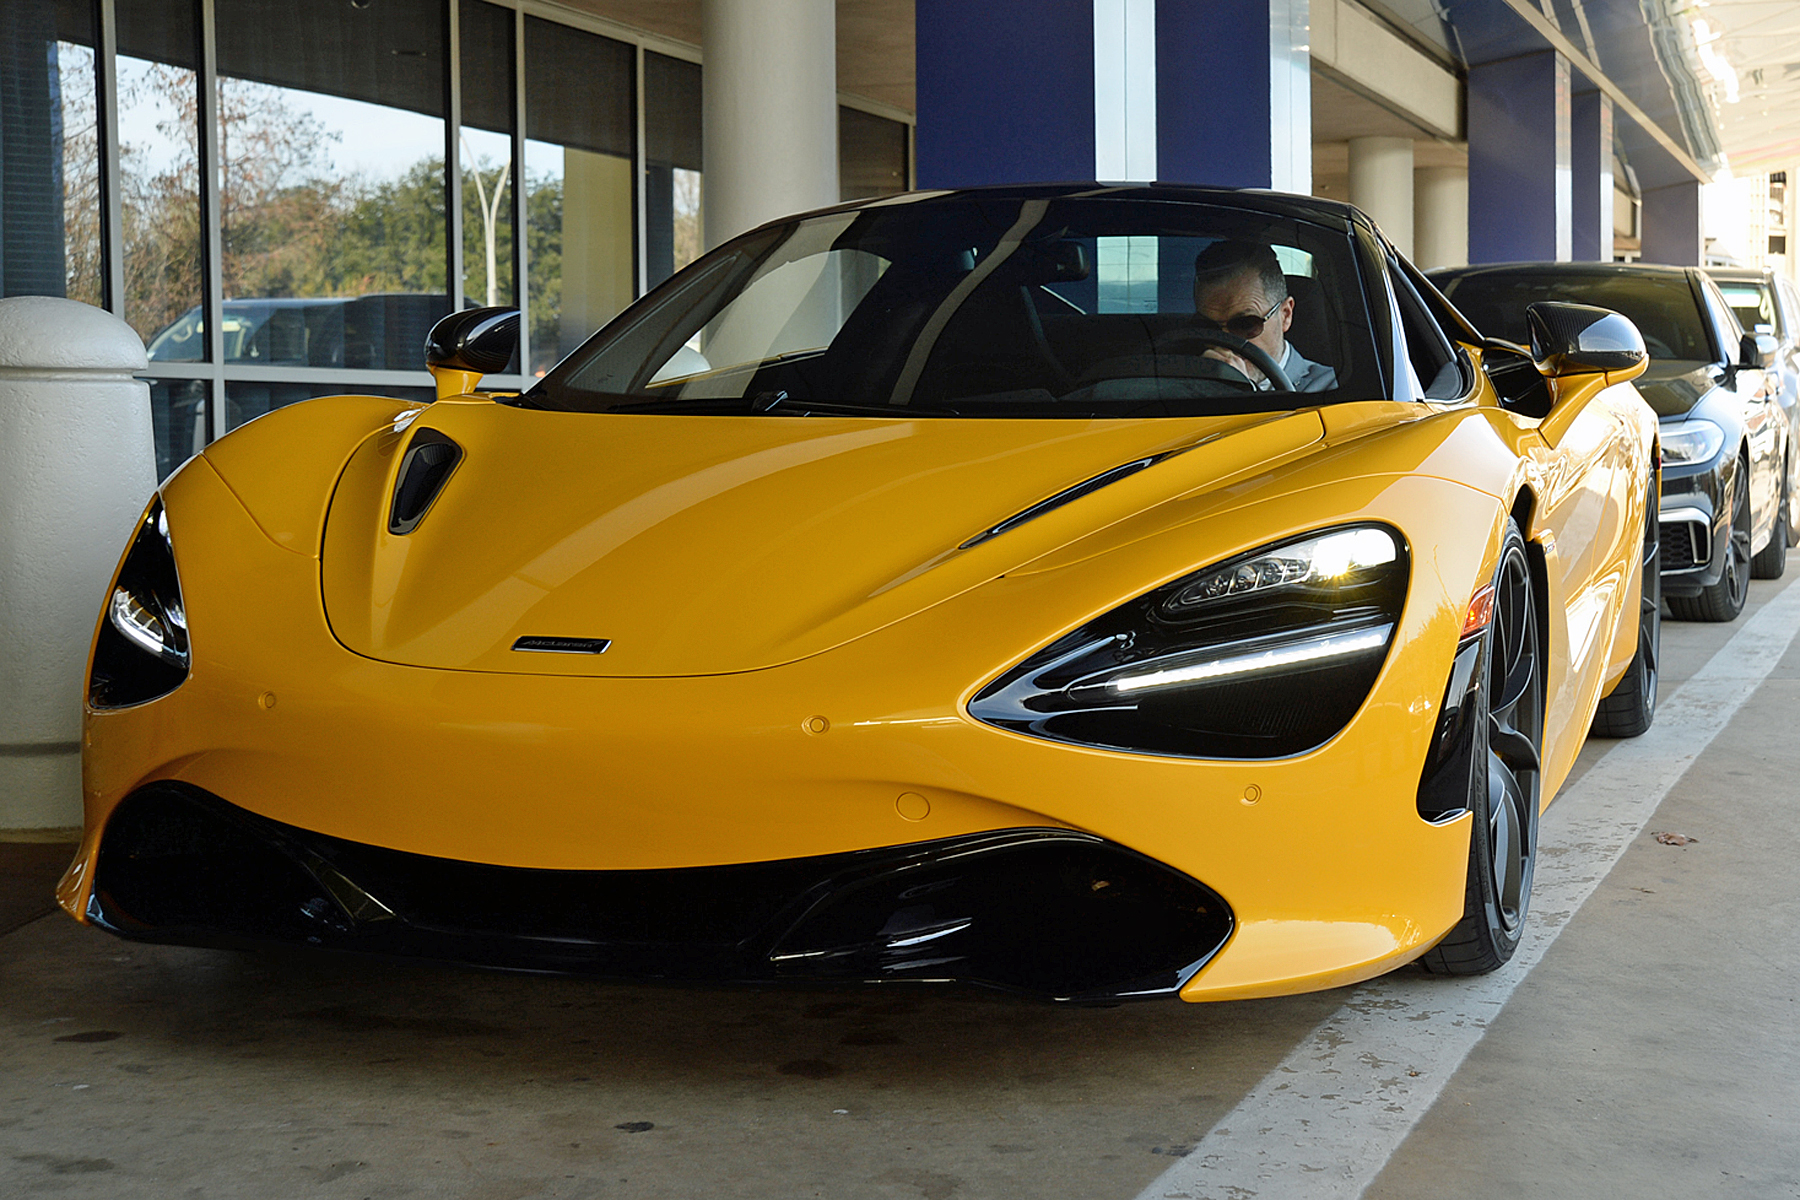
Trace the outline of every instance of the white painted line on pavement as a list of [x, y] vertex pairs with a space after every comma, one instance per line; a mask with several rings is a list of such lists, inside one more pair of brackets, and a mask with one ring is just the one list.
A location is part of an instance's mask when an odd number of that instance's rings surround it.
[[1789, 586], [1762, 607], [1706, 664], [1659, 707], [1653, 728], [1639, 739], [1619, 741], [1544, 813], [1527, 936], [1510, 963], [1488, 976], [1453, 981], [1409, 973], [1379, 978], [1361, 986], [1180, 1160], [1140, 1194], [1138, 1200], [1344, 1200], [1360, 1197], [1432, 1104], [1515, 990], [1644, 827], [1666, 795], [1777, 665], [1800, 628], [1800, 586]]

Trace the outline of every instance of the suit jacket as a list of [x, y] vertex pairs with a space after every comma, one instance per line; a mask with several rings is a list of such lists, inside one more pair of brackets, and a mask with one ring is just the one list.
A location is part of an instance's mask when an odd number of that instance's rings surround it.
[[[1298, 392], [1317, 392], [1331, 389], [1337, 386], [1335, 369], [1307, 359], [1296, 350], [1291, 343], [1284, 343], [1284, 353], [1279, 363]], [[1268, 389], [1268, 381], [1264, 379], [1261, 386]]]

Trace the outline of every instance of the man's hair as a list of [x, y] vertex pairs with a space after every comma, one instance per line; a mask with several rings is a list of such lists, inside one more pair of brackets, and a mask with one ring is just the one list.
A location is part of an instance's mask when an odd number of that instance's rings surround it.
[[1249, 273], [1257, 276], [1267, 299], [1271, 302], [1288, 297], [1288, 291], [1285, 275], [1271, 246], [1251, 241], [1224, 240], [1211, 243], [1197, 255], [1195, 263], [1195, 289], [1197, 294], [1224, 283], [1242, 274]]

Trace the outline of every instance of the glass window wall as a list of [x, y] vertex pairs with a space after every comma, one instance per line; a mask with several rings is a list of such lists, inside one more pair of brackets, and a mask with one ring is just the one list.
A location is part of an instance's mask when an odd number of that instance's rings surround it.
[[634, 162], [636, 155], [634, 51], [628, 44], [529, 16], [525, 22], [526, 143], [524, 157], [528, 240], [526, 251], [531, 314], [528, 327], [528, 373], [539, 376], [625, 307], [636, 295]]
[[152, 408], [154, 445], [158, 478], [164, 478], [180, 465], [203, 448], [209, 439], [208, 421], [210, 382], [204, 379], [165, 379], [151, 378], [148, 382]]
[[844, 201], [877, 197], [905, 192], [910, 185], [909, 139], [910, 129], [906, 124], [840, 105], [839, 124], [840, 198]]
[[[213, 437], [286, 403], [341, 392], [429, 397], [420, 351], [426, 330], [454, 305], [517, 304], [526, 311], [524, 356], [492, 383], [519, 387], [573, 349], [650, 286], [692, 261], [702, 251], [702, 68], [697, 62], [522, 11], [522, 0], [109, 0], [0, 0], [0, 294], [69, 296], [119, 313], [147, 343], [158, 469], [165, 475]], [[840, 110], [844, 197], [887, 195], [907, 186], [910, 131], [905, 124], [847, 108]], [[109, 12], [118, 53], [102, 62], [98, 21]], [[104, 198], [116, 183], [117, 228], [106, 223]], [[208, 76], [201, 50], [210, 38], [216, 69]], [[118, 113], [98, 111], [106, 94], [117, 93]], [[453, 204], [462, 236], [451, 238]]]
[[[152, 349], [152, 359], [164, 362], [201, 362], [206, 358], [206, 338], [197, 335], [203, 304], [204, 248], [199, 165], [199, 19], [194, 5], [150, 0], [115, 0], [118, 25], [119, 167], [125, 290], [122, 315]], [[187, 336], [174, 331], [180, 323]]]
[[[229, 413], [265, 413], [300, 401], [344, 393], [344, 387], [327, 382], [228, 381], [225, 387], [225, 410]], [[432, 388], [383, 385], [362, 385], [355, 389], [357, 394], [390, 397], [422, 403], [430, 402], [434, 397]]]
[[4, 0], [4, 18], [0, 20], [0, 193], [0, 295], [57, 295], [100, 306], [104, 303], [94, 11], [90, 5], [64, 0]]
[[459, 157], [462, 180], [463, 260], [463, 291], [471, 303], [486, 306], [517, 303], [514, 281], [514, 135], [516, 126], [514, 28], [514, 12], [477, 0], [460, 0], [459, 17], [461, 116]]
[[[430, 326], [449, 311], [445, 238], [445, 11], [435, 0], [389, 0], [360, 7], [335, 0], [217, 0], [217, 125], [226, 362], [276, 366], [405, 370], [419, 368], [419, 349]], [[227, 389], [228, 427], [267, 410], [234, 401], [238, 390]]]
[[702, 123], [701, 66], [652, 52], [645, 55], [645, 252], [647, 285], [654, 287], [699, 256], [703, 245], [701, 197]]

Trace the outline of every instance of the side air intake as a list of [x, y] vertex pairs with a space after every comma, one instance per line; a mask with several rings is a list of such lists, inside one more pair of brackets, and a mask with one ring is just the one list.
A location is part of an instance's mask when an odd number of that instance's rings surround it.
[[416, 432], [402, 460], [390, 512], [389, 531], [398, 535], [408, 534], [419, 524], [441, 491], [463, 455], [463, 449], [446, 435], [425, 427]]

